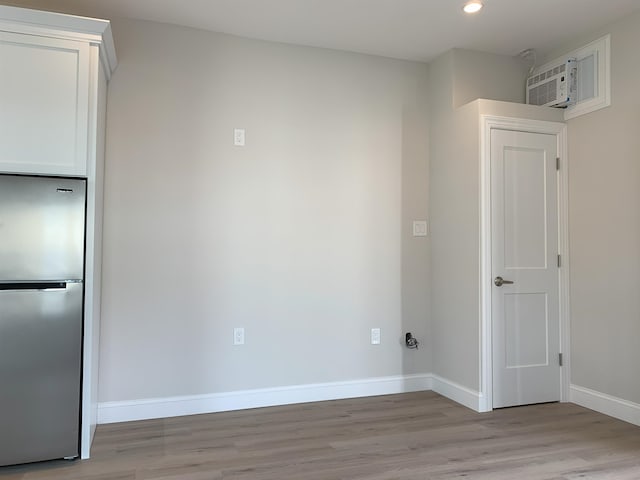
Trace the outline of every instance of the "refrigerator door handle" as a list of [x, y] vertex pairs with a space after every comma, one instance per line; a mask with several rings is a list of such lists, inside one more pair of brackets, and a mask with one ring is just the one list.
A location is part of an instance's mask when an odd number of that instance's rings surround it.
[[39, 290], [62, 289], [67, 289], [67, 282], [11, 282], [9, 283], [0, 283], [0, 291], [5, 290]]

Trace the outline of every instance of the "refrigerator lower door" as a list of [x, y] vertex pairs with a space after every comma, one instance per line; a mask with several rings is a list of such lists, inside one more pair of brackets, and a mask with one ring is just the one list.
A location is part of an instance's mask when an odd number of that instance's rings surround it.
[[55, 284], [49, 290], [43, 285], [37, 285], [41, 290], [31, 290], [24, 287], [12, 289], [10, 285], [0, 285], [0, 466], [77, 456], [79, 451], [79, 437], [83, 284], [78, 282]]

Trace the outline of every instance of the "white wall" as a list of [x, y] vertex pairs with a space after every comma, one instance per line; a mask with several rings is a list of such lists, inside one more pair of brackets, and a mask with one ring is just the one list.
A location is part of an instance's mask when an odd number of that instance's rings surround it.
[[[100, 399], [110, 401], [211, 393], [276, 386], [357, 379], [431, 371], [429, 348], [409, 352], [401, 343], [404, 331], [411, 330], [427, 345], [428, 240], [410, 237], [412, 218], [427, 218], [427, 65], [339, 52], [269, 43], [171, 26], [130, 20], [113, 23], [120, 64], [109, 86], [105, 197], [103, 305]], [[246, 128], [247, 147], [233, 147], [232, 132], [234, 127]], [[246, 327], [246, 346], [232, 347], [232, 328]], [[370, 346], [369, 329], [382, 328], [382, 345]]]
[[525, 79], [528, 68], [520, 58], [462, 49], [453, 49], [452, 54], [453, 82], [453, 106], [458, 107], [480, 98], [507, 102], [524, 103], [525, 99]]
[[461, 101], [487, 97], [496, 100], [523, 101], [526, 67], [515, 58], [457, 49], [444, 54], [430, 64], [430, 96], [433, 100], [430, 110], [430, 173], [429, 196], [432, 233], [431, 240], [431, 321], [433, 349], [433, 372], [443, 378], [477, 392], [480, 386], [479, 367], [480, 318], [479, 289], [480, 242], [479, 229], [479, 112], [477, 104], [459, 107]]
[[459, 155], [457, 142], [466, 140], [465, 133], [455, 131], [453, 99], [455, 88], [455, 51], [450, 51], [430, 64], [430, 95], [434, 100], [431, 111], [430, 176], [429, 193], [430, 197], [431, 237], [431, 322], [433, 333], [433, 372], [444, 378], [473, 389], [478, 387], [477, 359], [478, 355], [478, 331], [472, 323], [478, 312], [477, 295], [477, 252], [478, 248], [477, 221], [477, 208], [472, 200], [478, 198], [477, 169], [477, 159]]
[[569, 151], [571, 297], [572, 383], [587, 388], [640, 404], [640, 384], [636, 368], [640, 363], [640, 183], [640, 59], [638, 52], [640, 41], [640, 12], [590, 35], [576, 39], [549, 55], [546, 61], [583, 45], [607, 33], [611, 33], [612, 103], [610, 107], [568, 121]]
[[[106, 191], [104, 304], [101, 383], [101, 401], [180, 395], [431, 371], [474, 390], [478, 388], [476, 262], [477, 240], [449, 213], [453, 212], [475, 221], [476, 207], [456, 205], [456, 198], [476, 198], [475, 164], [451, 155], [456, 136], [445, 137], [455, 108], [478, 97], [523, 102], [524, 67], [517, 59], [455, 49], [427, 66], [366, 56], [266, 43], [145, 22], [116, 21], [113, 29], [121, 63], [110, 87]], [[574, 49], [606, 33], [612, 33], [613, 106], [569, 121], [572, 332], [572, 383], [640, 403], [640, 383], [633, 381], [640, 356], [636, 341], [640, 336], [640, 166], [639, 65], [640, 13], [567, 43], [538, 63]], [[430, 201], [431, 238], [418, 240], [409, 235], [411, 220], [426, 217]], [[399, 347], [402, 333], [411, 329], [427, 347], [415, 352]], [[231, 146], [231, 129], [247, 127], [248, 146], [241, 150]], [[247, 346], [231, 347], [231, 329], [238, 324], [247, 328]], [[15, 0], [22, 5], [65, 10], [65, 1]], [[367, 345], [369, 327], [383, 328], [383, 346]], [[458, 291], [444, 289], [446, 279], [455, 282]]]

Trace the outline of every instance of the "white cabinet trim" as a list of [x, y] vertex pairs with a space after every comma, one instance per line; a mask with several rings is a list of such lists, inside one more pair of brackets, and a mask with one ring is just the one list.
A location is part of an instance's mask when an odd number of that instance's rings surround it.
[[53, 38], [79, 41], [99, 46], [101, 60], [105, 68], [108, 81], [117, 66], [117, 58], [109, 20], [96, 19], [49, 12], [45, 12], [9, 6], [0, 6], [0, 31], [15, 32]]

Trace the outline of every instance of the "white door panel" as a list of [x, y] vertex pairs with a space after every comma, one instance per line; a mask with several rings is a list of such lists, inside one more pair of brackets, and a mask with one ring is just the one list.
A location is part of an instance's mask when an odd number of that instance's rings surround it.
[[504, 172], [504, 264], [506, 270], [529, 268], [530, 269], [547, 268], [546, 233], [545, 165], [540, 151], [523, 148], [507, 147], [503, 150]]
[[549, 365], [548, 306], [548, 296], [544, 293], [514, 293], [504, 295], [504, 329], [505, 351], [505, 365], [507, 369], [544, 366]]
[[557, 140], [555, 135], [500, 130], [494, 129], [491, 135], [491, 176], [492, 276], [504, 278], [505, 284], [492, 286], [493, 378], [493, 408], [560, 400], [559, 333], [559, 293], [557, 260], [558, 250], [558, 215], [556, 162]]

